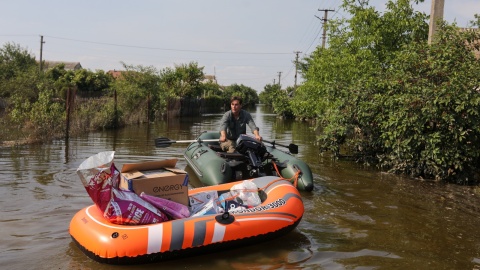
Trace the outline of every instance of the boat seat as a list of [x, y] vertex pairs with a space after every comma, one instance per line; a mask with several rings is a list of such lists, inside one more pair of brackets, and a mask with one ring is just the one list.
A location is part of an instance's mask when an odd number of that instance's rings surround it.
[[209, 144], [208, 147], [213, 150], [217, 152], [223, 152], [222, 147], [221, 149], [220, 145]]

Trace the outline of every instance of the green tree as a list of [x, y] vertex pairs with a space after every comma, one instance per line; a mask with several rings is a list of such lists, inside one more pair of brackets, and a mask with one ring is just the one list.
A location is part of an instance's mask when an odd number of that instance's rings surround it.
[[202, 97], [204, 97], [206, 98], [215, 96], [218, 97], [222, 95], [222, 92], [219, 85], [217, 83], [213, 82], [206, 82], [199, 85], [199, 88], [202, 93]]
[[95, 72], [85, 69], [79, 69], [74, 72], [73, 80], [72, 81], [76, 86], [78, 91], [85, 92], [89, 92], [100, 93], [109, 89], [111, 83], [112, 83], [113, 79], [110, 75], [106, 73], [102, 70], [96, 70]]
[[461, 32], [454, 26], [443, 25], [436, 35], [433, 43], [429, 46], [424, 42], [413, 43], [395, 55], [396, 60], [379, 83], [385, 90], [385, 95], [377, 95], [374, 99], [375, 111], [380, 112], [375, 119], [378, 124], [378, 137], [370, 138], [383, 148], [374, 147], [382, 166], [396, 172], [429, 178], [446, 179], [463, 183], [474, 181], [474, 176], [479, 169], [480, 155], [476, 146], [480, 144], [480, 95], [478, 91], [480, 83], [480, 61], [474, 57], [473, 49], [480, 50], [480, 44], [475, 42], [480, 39], [480, 33], [472, 31]]
[[259, 103], [259, 98], [257, 93], [253, 88], [246, 86], [242, 84], [238, 85], [239, 84], [232, 84], [232, 85], [225, 87], [223, 94], [224, 100], [225, 100], [225, 104], [229, 104], [231, 96], [238, 96], [242, 98], [242, 103], [244, 108], [245, 107], [253, 106], [258, 103]]
[[267, 106], [273, 107], [273, 104], [274, 94], [281, 89], [280, 85], [276, 84], [269, 84], [265, 85], [263, 90], [259, 95], [259, 101], [264, 104], [269, 105]]
[[373, 80], [387, 68], [393, 60], [392, 55], [404, 45], [414, 40], [426, 40], [428, 32], [428, 26], [425, 21], [426, 15], [415, 11], [408, 0], [388, 1], [386, 10], [382, 15], [372, 7], [368, 6], [368, 1], [357, 2], [352, 0], [343, 2], [343, 8], [351, 14], [351, 18], [332, 20], [328, 23], [329, 35], [329, 47], [325, 49], [320, 47], [302, 62], [304, 83], [296, 89], [295, 97], [292, 103], [292, 109], [296, 116], [328, 118], [328, 115], [338, 115], [337, 110], [341, 109], [342, 104], [354, 101], [353, 94], [348, 88], [360, 80]]
[[[125, 70], [119, 78], [114, 81], [112, 89], [117, 91], [118, 97], [119, 108], [122, 114], [137, 119], [143, 119], [142, 122], [152, 120], [162, 114], [166, 107], [166, 93], [161, 86], [161, 81], [160, 72], [155, 68], [151, 66], [147, 67], [139, 65], [140, 66], [134, 66], [123, 63]], [[131, 121], [131, 120], [126, 119], [127, 123]], [[137, 115], [144, 115], [144, 117], [140, 117]]]
[[37, 67], [35, 59], [27, 50], [22, 48], [20, 45], [12, 43], [6, 43], [0, 50], [0, 80], [4, 81], [12, 78], [16, 76], [20, 73], [24, 72], [33, 67]]
[[48, 69], [44, 73], [43, 80], [44, 78], [44, 83], [47, 83], [51, 86], [49, 87], [57, 97], [66, 98], [66, 93], [67, 89], [76, 87], [73, 81], [74, 71], [69, 71], [65, 70], [65, 64], [60, 64]]
[[[387, 2], [387, 10], [382, 15], [369, 6], [367, 2], [344, 1], [344, 8], [352, 14], [350, 19], [333, 21], [329, 26], [330, 36], [330, 47], [326, 49], [318, 48], [303, 64], [306, 83], [298, 88], [292, 105], [294, 113], [306, 113], [317, 117], [321, 134], [319, 140], [322, 149], [333, 151], [337, 155], [353, 155], [357, 160], [369, 163], [373, 162], [390, 171], [424, 177], [457, 181], [469, 181], [477, 170], [479, 159], [475, 146], [479, 144], [478, 115], [480, 108], [478, 92], [479, 78], [479, 61], [474, 57], [473, 50], [478, 48], [479, 33], [472, 31], [460, 31], [454, 26], [443, 25], [431, 47], [426, 43], [428, 27], [425, 14], [414, 11], [410, 3], [418, 1], [397, 0]], [[310, 106], [303, 112], [302, 105]]]
[[272, 107], [274, 112], [278, 115], [285, 117], [292, 117], [293, 115], [291, 107], [291, 99], [290, 95], [294, 90], [292, 86], [284, 90], [281, 89], [280, 85], [276, 84], [270, 85], [272, 84], [268, 84], [264, 87], [264, 91], [260, 93], [259, 98], [262, 103]]
[[175, 65], [174, 69], [170, 68], [166, 68], [160, 72], [162, 88], [164, 88], [170, 96], [175, 97], [199, 97], [203, 95], [203, 89], [201, 83], [204, 77], [203, 67], [199, 67], [196, 62], [192, 62], [188, 64]]
[[470, 23], [473, 27], [480, 27], [480, 14], [475, 14], [474, 16], [475, 20], [471, 20]]
[[24, 49], [17, 44], [11, 43], [6, 43], [0, 50], [0, 97], [9, 97], [14, 93], [21, 95], [25, 99], [35, 99], [38, 95], [38, 88], [35, 86], [38, 81], [38, 66], [34, 57], [25, 49]]

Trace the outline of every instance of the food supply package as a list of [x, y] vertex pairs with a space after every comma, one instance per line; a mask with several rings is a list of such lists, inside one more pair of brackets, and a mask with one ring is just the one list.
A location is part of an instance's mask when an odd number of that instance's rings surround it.
[[135, 193], [128, 191], [120, 190], [118, 187], [120, 174], [113, 161], [114, 157], [114, 151], [105, 151], [92, 156], [82, 162], [77, 170], [77, 172], [87, 192], [97, 207], [104, 213], [104, 217], [113, 223], [118, 224], [139, 225], [157, 223], [169, 220], [166, 215], [149, 203], [143, 200]]
[[218, 206], [218, 195], [217, 191], [205, 191], [189, 196], [190, 208], [191, 216], [193, 217], [205, 215], [210, 214], [220, 213], [222, 208]]
[[190, 217], [190, 210], [189, 212], [188, 206], [173, 201], [158, 197], [146, 194], [143, 191], [140, 195], [140, 197], [154, 206], [162, 211], [166, 214], [173, 219], [180, 219]]

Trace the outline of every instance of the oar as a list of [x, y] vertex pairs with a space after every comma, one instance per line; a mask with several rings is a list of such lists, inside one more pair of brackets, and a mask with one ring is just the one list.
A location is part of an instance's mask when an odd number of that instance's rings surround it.
[[291, 153], [294, 154], [298, 154], [298, 145], [296, 145], [292, 143], [287, 146], [287, 145], [280, 144], [275, 142], [276, 141], [270, 141], [261, 139], [265, 142], [272, 144], [273, 147], [277, 146], [276, 145], [288, 148]]
[[218, 142], [218, 139], [213, 139], [203, 140], [197, 139], [199, 140], [177, 140], [179, 141], [174, 140], [170, 140], [169, 138], [164, 137], [160, 137], [155, 139], [155, 146], [158, 147], [169, 147], [171, 144], [176, 143], [187, 143], [200, 142], [198, 143], [205, 142]]
[[[216, 139], [209, 139], [203, 140], [199, 139], [195, 140], [180, 140], [178, 141], [169, 139], [169, 138], [164, 137], [160, 137], [155, 139], [155, 146], [158, 147], [168, 147], [172, 145], [170, 144], [177, 143], [187, 143], [200, 142], [198, 143], [205, 142], [217, 142], [220, 140]], [[296, 145], [292, 143], [287, 146], [287, 145], [280, 144], [273, 141], [263, 140], [262, 138], [262, 141], [272, 144], [273, 147], [277, 146], [276, 145], [288, 148], [291, 153], [294, 154], [298, 154], [298, 145]]]

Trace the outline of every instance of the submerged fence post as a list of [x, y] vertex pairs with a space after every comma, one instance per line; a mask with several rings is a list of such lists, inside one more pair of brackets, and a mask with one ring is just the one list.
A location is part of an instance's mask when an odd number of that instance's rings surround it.
[[114, 93], [114, 128], [117, 128], [118, 126], [118, 118], [117, 101], [117, 92], [115, 88]]
[[65, 135], [65, 139], [68, 140], [69, 136], [70, 118], [70, 88], [67, 89], [66, 98], [66, 104], [65, 102], [66, 108], [65, 107], [66, 112], [66, 124]]
[[67, 90], [66, 94], [65, 107], [66, 105], [65, 111], [66, 109], [66, 122], [65, 137], [67, 141], [69, 137], [70, 123], [72, 108], [74, 106], [74, 102], [76, 93], [75, 89], [73, 89], [69, 87]]

